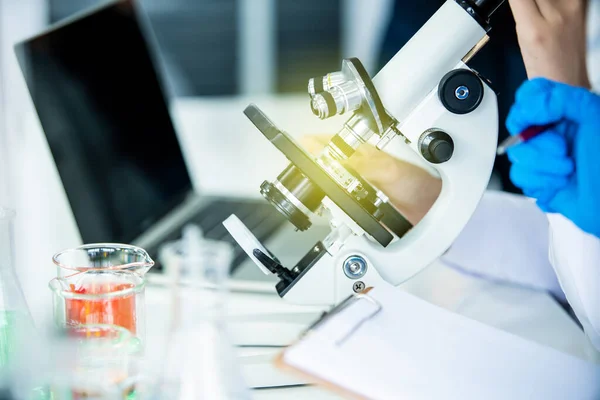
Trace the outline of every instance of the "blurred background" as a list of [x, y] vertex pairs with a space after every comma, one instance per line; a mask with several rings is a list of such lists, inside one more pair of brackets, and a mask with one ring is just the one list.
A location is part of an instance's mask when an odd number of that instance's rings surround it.
[[[170, 108], [196, 190], [227, 195], [257, 197], [259, 183], [279, 173], [285, 161], [244, 119], [241, 111], [251, 100], [261, 105], [275, 117], [280, 115], [286, 128], [298, 135], [325, 132], [340, 121], [322, 124], [309, 111], [306, 88], [308, 78], [338, 70], [342, 57], [359, 56], [371, 74], [377, 70], [379, 51], [393, 4], [392, 0], [302, 0], [142, 0], [138, 2], [150, 26], [148, 41], [170, 102]], [[65, 192], [13, 50], [14, 44], [42, 32], [51, 25], [77, 15], [83, 11], [107, 3], [99, 0], [0, 0], [0, 204], [16, 209], [18, 215], [15, 226], [17, 262], [16, 267], [32, 312], [38, 324], [47, 324], [50, 293], [46, 284], [55, 274], [51, 261], [52, 255], [61, 249], [76, 246], [82, 241]], [[218, 136], [228, 132], [238, 135], [235, 143], [222, 143]], [[204, 167], [208, 164], [220, 164], [218, 170]], [[245, 180], [237, 179], [243, 170]], [[234, 158], [236, 166], [227, 164]]]
[[[319, 122], [310, 111], [305, 87], [309, 78], [338, 70], [342, 57], [358, 57], [371, 75], [375, 74], [439, 7], [444, 1], [363, 0], [139, 0], [150, 29], [149, 42], [169, 100], [170, 109], [196, 191], [258, 198], [258, 187], [263, 179], [270, 179], [280, 172], [286, 161], [246, 121], [241, 112], [248, 103], [255, 102], [292, 134], [331, 133], [341, 122], [337, 119]], [[95, 0], [0, 0], [0, 204], [17, 209], [16, 237], [17, 269], [36, 321], [43, 323], [51, 294], [46, 285], [55, 272], [51, 263], [52, 254], [62, 249], [78, 245], [82, 240], [30, 97], [13, 51], [14, 44], [107, 1]], [[505, 135], [502, 126], [515, 89], [525, 77], [514, 33], [514, 24], [507, 6], [497, 18], [491, 44], [474, 60], [473, 66], [490, 79], [500, 92], [501, 138]], [[506, 159], [500, 159], [497, 164], [492, 188], [514, 190], [508, 183]]]
[[[368, 51], [369, 47], [376, 50], [392, 2], [388, 0], [369, 1], [359, 0], [305, 0], [300, 2], [292, 0], [141, 0], [140, 3], [147, 15], [155, 35], [165, 70], [165, 75], [175, 96], [221, 96], [254, 93], [279, 93], [302, 92], [306, 89], [307, 76], [315, 76], [337, 68], [343, 55], [355, 54], [358, 50], [373, 70], [376, 51]], [[98, 4], [98, 0], [47, 0], [47, 21], [55, 22]], [[362, 34], [353, 33], [357, 26]]]

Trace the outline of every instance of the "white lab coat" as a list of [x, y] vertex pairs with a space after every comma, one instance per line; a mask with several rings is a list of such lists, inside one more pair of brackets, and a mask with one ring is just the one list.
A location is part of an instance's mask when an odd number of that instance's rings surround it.
[[490, 279], [508, 282], [541, 290], [547, 290], [568, 301], [594, 347], [600, 352], [600, 239], [582, 231], [568, 219], [558, 214], [544, 214], [532, 200], [522, 196], [502, 192], [488, 191], [471, 219], [461, 234], [442, 259], [449, 265], [464, 272]]

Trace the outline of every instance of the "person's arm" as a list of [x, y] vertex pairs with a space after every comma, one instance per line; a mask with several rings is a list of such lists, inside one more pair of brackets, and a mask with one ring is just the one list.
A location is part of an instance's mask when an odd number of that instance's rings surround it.
[[515, 19], [518, 40], [529, 79], [541, 77], [575, 86], [590, 88], [586, 59], [586, 18], [587, 0], [509, 0], [510, 5]]
[[547, 212], [550, 230], [549, 243], [549, 258], [568, 301], [593, 345], [600, 351], [600, 238], [600, 219], [597, 206], [600, 201], [599, 179], [600, 169], [595, 153], [600, 141], [600, 98], [581, 88], [589, 89], [590, 85], [586, 63], [586, 0], [509, 0], [516, 20], [519, 40], [529, 78], [542, 77], [571, 85], [569, 86], [538, 79], [525, 83], [518, 93], [516, 101], [507, 121], [507, 127], [513, 135], [532, 125], [556, 124], [547, 133], [510, 151], [509, 157], [513, 163], [511, 174], [512, 181], [528, 195], [536, 199], [540, 208]]
[[[442, 184], [441, 180], [423, 169], [408, 162], [396, 158], [368, 144], [362, 144], [346, 163], [363, 177], [385, 193], [393, 204], [411, 224], [416, 225], [430, 209], [440, 194]], [[302, 138], [302, 144], [310, 152], [318, 155], [331, 139], [331, 135], [310, 135]]]

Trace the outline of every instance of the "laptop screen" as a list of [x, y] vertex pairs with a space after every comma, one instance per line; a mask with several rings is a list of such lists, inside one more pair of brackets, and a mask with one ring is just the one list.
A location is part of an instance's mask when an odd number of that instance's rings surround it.
[[78, 226], [84, 242], [131, 242], [183, 200], [192, 187], [190, 179], [149, 49], [139, 25], [132, 1], [126, 0], [115, 3], [55, 28], [16, 46], [17, 56]]

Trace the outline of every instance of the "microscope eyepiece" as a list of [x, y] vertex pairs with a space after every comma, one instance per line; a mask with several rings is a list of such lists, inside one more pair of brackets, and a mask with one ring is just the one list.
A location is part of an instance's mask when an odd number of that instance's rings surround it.
[[487, 20], [491, 17], [494, 12], [506, 1], [504, 0], [472, 0], [480, 15]]
[[495, 13], [498, 8], [504, 4], [506, 0], [454, 0], [458, 4], [488, 32], [492, 29], [489, 24], [491, 16]]

